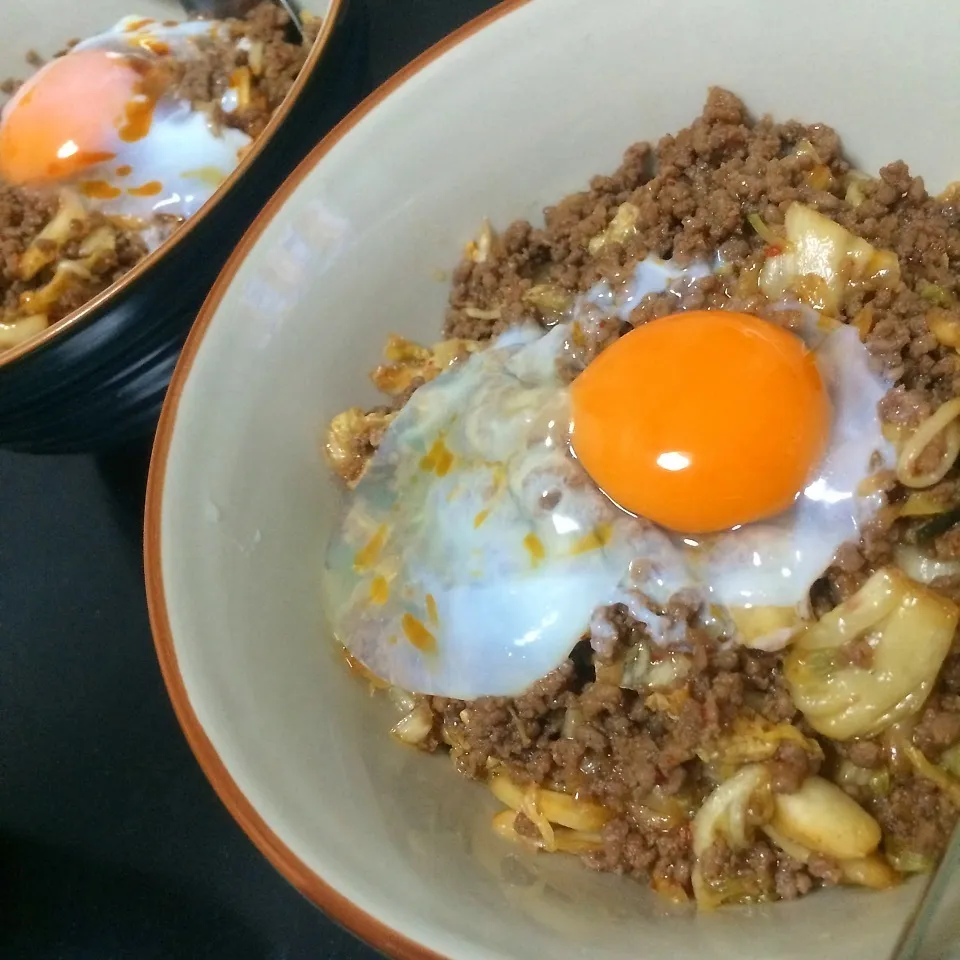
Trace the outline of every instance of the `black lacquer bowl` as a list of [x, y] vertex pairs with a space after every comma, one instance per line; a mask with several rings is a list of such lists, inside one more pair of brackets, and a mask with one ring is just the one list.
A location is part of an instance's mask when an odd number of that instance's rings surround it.
[[353, 98], [362, 26], [356, 3], [349, 0], [329, 0], [324, 27], [296, 84], [262, 136], [215, 196], [161, 247], [103, 293], [32, 340], [0, 355], [0, 447], [35, 453], [99, 452], [152, 432], [155, 425], [171, 373], [187, 333], [209, 289], [237, 242], [269, 197], [321, 135], [342, 116]]

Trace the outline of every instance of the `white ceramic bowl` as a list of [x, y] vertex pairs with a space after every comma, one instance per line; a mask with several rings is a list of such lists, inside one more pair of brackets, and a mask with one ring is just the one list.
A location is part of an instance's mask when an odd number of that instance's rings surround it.
[[161, 666], [186, 734], [219, 794], [260, 848], [299, 889], [367, 939], [398, 957], [496, 958], [697, 957], [872, 960], [885, 956], [920, 889], [916, 883], [882, 895], [840, 888], [793, 903], [701, 915], [670, 909], [637, 883], [590, 873], [564, 857], [532, 857], [533, 886], [513, 886], [502, 862], [517, 851], [490, 836], [493, 800], [483, 788], [456, 777], [447, 761], [400, 748], [387, 736], [389, 710], [346, 676], [325, 630], [317, 579], [338, 496], [317, 443], [330, 416], [347, 406], [375, 401], [367, 377], [390, 330], [430, 342], [438, 336], [447, 289], [435, 274], [453, 266], [484, 215], [499, 224], [531, 216], [602, 171], [612, 171], [629, 143], [678, 129], [697, 116], [710, 83], [739, 91], [754, 111], [827, 122], [841, 130], [851, 156], [866, 170], [902, 156], [936, 188], [960, 173], [960, 102], [948, 94], [960, 32], [960, 20], [948, 4], [909, 5], [885, 0], [817, 0], [773, 6], [760, 0], [530, 0], [505, 4], [440, 45], [393, 80], [322, 142], [264, 211], [213, 291], [180, 361], [161, 421], [148, 496], [145, 570]]

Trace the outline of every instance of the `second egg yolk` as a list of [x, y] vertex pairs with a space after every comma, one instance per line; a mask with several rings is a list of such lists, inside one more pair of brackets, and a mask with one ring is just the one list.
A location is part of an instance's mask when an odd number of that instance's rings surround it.
[[118, 131], [131, 105], [138, 103], [136, 92], [140, 77], [130, 60], [102, 50], [85, 50], [63, 56], [51, 62], [24, 84], [5, 107], [0, 122], [0, 176], [12, 184], [41, 184], [69, 176], [89, 166], [111, 159], [117, 147]]
[[827, 446], [831, 413], [830, 403], [812, 353], [796, 335], [751, 315], [724, 311], [690, 311], [647, 322], [612, 344], [575, 380], [572, 388], [573, 450], [595, 483], [620, 507], [673, 530], [690, 533], [714, 532], [770, 517], [788, 508], [809, 481]]

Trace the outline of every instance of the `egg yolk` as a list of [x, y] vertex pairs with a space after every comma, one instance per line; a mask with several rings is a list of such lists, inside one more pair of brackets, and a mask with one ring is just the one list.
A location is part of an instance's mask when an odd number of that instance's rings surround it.
[[113, 158], [119, 131], [143, 96], [138, 93], [140, 74], [131, 60], [106, 51], [86, 49], [53, 60], [23, 86], [5, 107], [0, 124], [0, 177], [13, 184], [42, 183], [68, 177], [87, 167]]
[[831, 405], [812, 354], [798, 336], [750, 315], [724, 311], [691, 311], [654, 320], [628, 333], [602, 352], [572, 384], [573, 450], [595, 483], [622, 508], [673, 530], [692, 533], [719, 531], [772, 516], [791, 506], [825, 452], [830, 427]]

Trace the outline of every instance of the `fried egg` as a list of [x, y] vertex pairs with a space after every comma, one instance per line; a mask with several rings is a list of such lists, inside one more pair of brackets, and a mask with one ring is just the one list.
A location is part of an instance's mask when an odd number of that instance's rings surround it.
[[[466, 699], [487, 695], [515, 695], [563, 662], [599, 608], [623, 602], [659, 642], [673, 642], [662, 609], [680, 590], [695, 597], [735, 635], [738, 610], [768, 607], [804, 609], [811, 585], [880, 506], [879, 495], [864, 492], [864, 480], [893, 457], [880, 429], [876, 406], [888, 385], [871, 371], [866, 350], [851, 327], [824, 331], [814, 322], [806, 339], [756, 317], [710, 310], [656, 319], [614, 342], [569, 386], [557, 370], [577, 339], [576, 319], [545, 332], [533, 326], [510, 330], [483, 351], [418, 389], [390, 425], [366, 472], [351, 495], [328, 552], [324, 581], [325, 602], [336, 637], [375, 674], [408, 690]], [[586, 316], [600, 303], [614, 316], [637, 288], [660, 272], [660, 290], [682, 278], [674, 268], [650, 260], [616, 298], [593, 290], [577, 307]]]
[[13, 184], [40, 187], [73, 185], [96, 210], [146, 220], [159, 213], [185, 218], [196, 212], [237, 165], [252, 138], [233, 128], [214, 129], [209, 117], [171, 93], [171, 62], [198, 56], [197, 40], [223, 30], [222, 23], [158, 21], [127, 17], [111, 30], [78, 43], [69, 53], [46, 64], [17, 91], [0, 113], [0, 177]]

